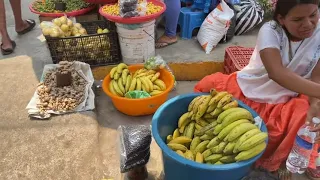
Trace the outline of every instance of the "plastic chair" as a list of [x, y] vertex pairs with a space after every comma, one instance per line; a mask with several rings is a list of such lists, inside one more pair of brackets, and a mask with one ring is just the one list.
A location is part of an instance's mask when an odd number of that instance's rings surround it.
[[192, 11], [192, 8], [186, 7], [181, 8], [178, 23], [180, 27], [180, 35], [182, 38], [183, 39], [191, 39], [192, 37], [192, 33], [194, 29], [200, 27], [205, 19], [207, 15], [208, 14], [202, 11]]

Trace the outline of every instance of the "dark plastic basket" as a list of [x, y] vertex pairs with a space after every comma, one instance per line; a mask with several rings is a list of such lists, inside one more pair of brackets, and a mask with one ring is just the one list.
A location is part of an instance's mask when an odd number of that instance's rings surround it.
[[[52, 59], [55, 64], [61, 61], [79, 61], [87, 63], [92, 66], [108, 65], [113, 64], [118, 64], [121, 60], [121, 52], [115, 25], [114, 23], [109, 21], [101, 20], [102, 21], [84, 22], [80, 22], [85, 29], [87, 30], [88, 34], [87, 36], [60, 38], [46, 37], [47, 42], [51, 55]], [[108, 28], [110, 32], [108, 33], [96, 34], [97, 30], [99, 27], [103, 29]]]
[[247, 66], [254, 50], [254, 48], [246, 48], [238, 46], [234, 46], [226, 48], [224, 63], [224, 70], [225, 74], [230, 74], [234, 72], [238, 71], [242, 69], [246, 66]]

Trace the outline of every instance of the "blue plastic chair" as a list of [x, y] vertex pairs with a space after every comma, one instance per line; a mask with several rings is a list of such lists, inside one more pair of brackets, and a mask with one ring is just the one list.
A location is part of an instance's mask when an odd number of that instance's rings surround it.
[[199, 28], [201, 26], [207, 15], [208, 14], [202, 11], [192, 11], [192, 8], [186, 7], [181, 8], [178, 23], [180, 27], [180, 35], [182, 38], [183, 39], [191, 39], [192, 37], [192, 33], [195, 28]]

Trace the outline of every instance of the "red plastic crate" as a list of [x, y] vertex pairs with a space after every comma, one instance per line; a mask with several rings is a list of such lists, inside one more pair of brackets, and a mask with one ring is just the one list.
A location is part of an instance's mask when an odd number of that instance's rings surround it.
[[253, 53], [254, 49], [255, 48], [246, 48], [239, 46], [234, 46], [226, 48], [224, 63], [224, 70], [225, 74], [230, 74], [234, 72], [238, 71], [242, 69], [248, 64], [251, 57]]

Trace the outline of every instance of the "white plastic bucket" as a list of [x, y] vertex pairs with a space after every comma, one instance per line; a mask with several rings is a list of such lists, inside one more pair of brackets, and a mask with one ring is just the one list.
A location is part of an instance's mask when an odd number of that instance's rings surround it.
[[149, 58], [153, 56], [155, 56], [155, 20], [146, 23], [130, 25], [126, 24], [122, 24], [116, 23], [119, 41], [121, 50], [122, 58], [123, 62], [127, 64], [132, 64], [143, 63]]

